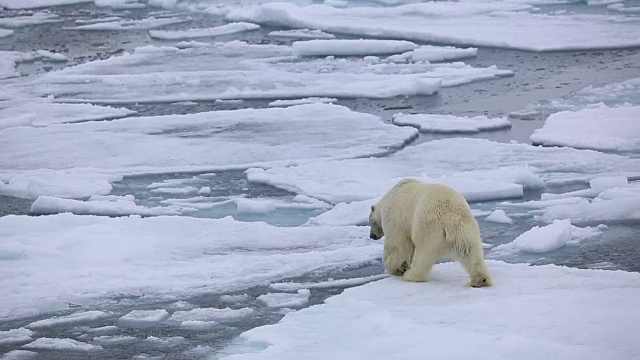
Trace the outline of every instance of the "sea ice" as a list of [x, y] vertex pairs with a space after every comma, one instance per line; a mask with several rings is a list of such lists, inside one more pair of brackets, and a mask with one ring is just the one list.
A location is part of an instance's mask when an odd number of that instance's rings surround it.
[[42, 337], [44, 338], [39, 338], [32, 342], [22, 346], [23, 348], [28, 349], [37, 349], [56, 350], [79, 351], [88, 351], [101, 349], [102, 347], [98, 345], [93, 345], [67, 338], [46, 338]]
[[18, 360], [31, 359], [38, 355], [38, 353], [36, 352], [24, 350], [13, 350], [4, 354], [0, 359], [3, 360]]
[[296, 99], [286, 100], [276, 100], [267, 104], [270, 107], [283, 107], [299, 105], [303, 104], [320, 103], [331, 103], [339, 101], [335, 98], [326, 98], [311, 97], [307, 98]]
[[505, 212], [505, 211], [501, 209], [498, 209], [494, 211], [484, 219], [487, 221], [505, 224], [511, 224], [513, 223], [513, 219], [508, 216]]
[[14, 34], [14, 30], [2, 29], [0, 29], [0, 38], [3, 38], [11, 36]]
[[28, 9], [48, 7], [52, 6], [67, 5], [85, 3], [91, 2], [94, 0], [0, 0], [0, 7], [11, 9]]
[[408, 41], [363, 39], [356, 40], [338, 39], [331, 39], [327, 40], [319, 40], [297, 41], [292, 44], [293, 53], [297, 56], [354, 56], [395, 54], [406, 52], [418, 48], [416, 44]]
[[93, 337], [92, 342], [102, 346], [125, 345], [133, 343], [139, 341], [139, 339], [135, 337], [131, 336], [121, 335], [106, 335], [102, 336]]
[[513, 251], [518, 251], [538, 253], [553, 251], [563, 246], [572, 240], [572, 226], [570, 220], [555, 220], [552, 224], [542, 227], [536, 226], [519, 236], [510, 243], [499, 245], [493, 248], [492, 252], [497, 253]]
[[551, 146], [568, 146], [576, 148], [582, 148], [609, 151], [640, 151], [640, 106], [623, 106], [614, 108], [602, 105], [598, 107], [585, 109], [578, 111], [567, 111], [551, 114], [545, 122], [543, 127], [534, 131], [530, 138], [533, 143]]
[[248, 308], [232, 309], [227, 307], [222, 309], [216, 308], [197, 308], [186, 311], [177, 311], [173, 313], [169, 319], [171, 321], [177, 321], [181, 322], [188, 321], [228, 321], [249, 316], [254, 314], [255, 310]]
[[400, 113], [393, 116], [392, 120], [394, 124], [404, 126], [412, 126], [424, 133], [477, 133], [483, 131], [487, 131], [505, 129], [511, 128], [511, 124], [507, 118], [487, 118], [486, 116], [466, 117], [461, 117], [450, 115], [422, 114], [404, 114]]
[[102, 311], [94, 310], [90, 311], [76, 313], [64, 316], [54, 317], [33, 322], [26, 326], [33, 329], [42, 328], [70, 324], [78, 322], [87, 322], [105, 318], [111, 315]]
[[319, 30], [303, 29], [294, 29], [290, 30], [272, 31], [267, 34], [272, 37], [289, 38], [310, 39], [334, 39], [335, 35], [323, 32]]
[[381, 274], [364, 277], [333, 280], [332, 279], [327, 281], [311, 283], [295, 283], [291, 282], [281, 283], [272, 283], [269, 287], [274, 290], [281, 291], [298, 291], [304, 289], [319, 289], [339, 287], [350, 287], [362, 285], [372, 281], [375, 281], [390, 276], [386, 274]]
[[100, 335], [111, 334], [117, 332], [118, 328], [117, 326], [110, 325], [108, 326], [103, 326], [101, 327], [88, 329], [86, 332], [91, 335]]
[[207, 37], [213, 37], [250, 31], [259, 29], [261, 27], [255, 24], [242, 22], [237, 22], [210, 28], [178, 30], [153, 30], [149, 31], [149, 35], [153, 38], [165, 40], [177, 40]]
[[0, 129], [18, 126], [28, 126], [41, 127], [53, 124], [71, 123], [100, 120], [106, 120], [120, 118], [135, 114], [135, 111], [126, 109], [88, 104], [64, 104], [52, 102], [52, 99], [19, 99], [21, 100], [6, 101], [0, 102]]
[[88, 201], [60, 198], [48, 196], [39, 196], [32, 204], [28, 214], [35, 215], [43, 215], [67, 212], [79, 215], [94, 215], [113, 216], [142, 215], [146, 216], [163, 215], [179, 215], [181, 211], [174, 206], [162, 207], [147, 207], [136, 204], [134, 200], [123, 197], [104, 199], [91, 199]]
[[12, 344], [13, 343], [27, 342], [32, 340], [33, 331], [25, 328], [18, 328], [16, 329], [12, 329], [4, 331], [0, 331], [0, 345]]
[[89, 173], [73, 170], [67, 171], [41, 170], [29, 170], [15, 174], [11, 173], [5, 174], [0, 170], [0, 194], [5, 195], [27, 198], [36, 198], [41, 195], [52, 196], [66, 198], [78, 198], [87, 197], [93, 195], [105, 195], [110, 193], [112, 189], [111, 182], [122, 180], [122, 176], [118, 175], [99, 173]]
[[[0, 218], [0, 238], [2, 242], [0, 268], [0, 294], [0, 319], [13, 318], [49, 311], [68, 309], [68, 302], [80, 296], [87, 305], [106, 296], [132, 294], [147, 300], [171, 297], [184, 298], [204, 293], [224, 293], [302, 275], [315, 270], [339, 268], [367, 264], [381, 255], [382, 245], [368, 240], [368, 229], [354, 226], [336, 227], [277, 227], [258, 222], [239, 222], [230, 218], [218, 219], [202, 219], [186, 217], [124, 217], [116, 218], [60, 214], [36, 217], [8, 215]], [[120, 319], [124, 323], [145, 323], [162, 320], [170, 315], [164, 310], [136, 311]]]
[[151, 17], [143, 19], [135, 20], [130, 19], [111, 21], [83, 25], [67, 28], [64, 29], [71, 30], [105, 31], [146, 30], [153, 29], [164, 26], [190, 22], [191, 18], [160, 18]]
[[464, 287], [469, 277], [459, 264], [451, 262], [435, 265], [428, 283], [406, 283], [396, 276], [345, 290], [342, 294], [327, 299], [325, 303], [287, 314], [278, 324], [254, 328], [240, 335], [245, 347], [235, 345], [235, 354], [223, 358], [228, 360], [279, 359], [298, 359], [301, 355], [308, 359], [336, 359], [347, 353], [358, 359], [419, 359], [426, 355], [452, 360], [473, 358], [494, 359], [537, 359], [551, 357], [567, 359], [628, 359], [640, 356], [636, 336], [640, 328], [635, 308], [640, 292], [640, 274], [620, 271], [584, 270], [551, 265], [536, 266], [487, 261], [496, 285], [483, 289]]
[[[17, 28], [34, 25], [38, 25], [43, 24], [63, 21], [58, 15], [50, 13], [42, 12], [37, 12], [30, 15], [19, 16], [11, 17], [6, 17], [0, 18], [0, 27]], [[0, 6], [2, 6], [2, 2], [0, 2]]]
[[180, 328], [185, 330], [198, 331], [204, 331], [209, 330], [219, 324], [215, 321], [210, 321], [192, 320], [188, 320], [186, 321], [182, 321], [180, 324]]
[[155, 310], [134, 310], [123, 316], [119, 319], [119, 323], [126, 326], [141, 326], [152, 325], [159, 322], [163, 321], [169, 318], [169, 314], [166, 310], [162, 309]]
[[405, 148], [389, 156], [381, 158], [365, 158], [317, 162], [296, 166], [246, 170], [249, 181], [269, 184], [293, 192], [316, 198], [333, 204], [371, 199], [382, 195], [403, 177], [415, 177], [430, 181], [438, 181], [458, 189], [471, 201], [505, 198], [517, 195], [513, 186], [520, 185], [520, 192], [524, 188], [539, 188], [549, 181], [561, 182], [567, 179], [587, 181], [605, 174], [609, 176], [628, 176], [640, 174], [640, 159], [632, 159], [625, 156], [567, 148], [552, 148], [538, 147], [525, 144], [499, 143], [481, 139], [454, 138], [427, 142]]
[[[45, 168], [58, 170], [69, 169], [118, 174], [199, 170], [303, 163], [320, 159], [360, 157], [381, 154], [402, 147], [416, 136], [416, 129], [400, 128], [383, 122], [376, 116], [354, 112], [343, 106], [327, 104], [308, 104], [286, 108], [248, 109], [181, 115], [127, 118], [104, 122], [89, 122], [61, 125], [51, 125], [45, 128], [17, 127], [0, 130], [0, 148], [5, 149], [0, 165], [5, 172], [20, 173], [30, 169]], [[253, 139], [249, 144], [247, 138]]]
[[621, 16], [588, 14], [568, 15], [535, 14], [525, 10], [532, 10], [532, 5], [498, 2], [432, 2], [402, 5], [393, 7], [369, 7], [363, 6], [340, 9], [318, 4], [303, 6], [281, 2], [274, 2], [247, 7], [239, 7], [228, 12], [226, 16], [229, 21], [242, 21], [291, 27], [305, 27], [358, 36], [408, 40], [463, 45], [499, 47], [533, 51], [600, 49], [640, 46], [640, 25]]
[[410, 60], [414, 62], [424, 61], [425, 62], [439, 62], [455, 60], [473, 57], [477, 56], [478, 48], [459, 48], [448, 46], [444, 46], [424, 45], [413, 50], [402, 54], [390, 56], [388, 59], [394, 61], [403, 61]]
[[307, 303], [309, 299], [310, 295], [310, 291], [307, 289], [300, 289], [295, 293], [269, 293], [258, 296], [257, 299], [258, 301], [263, 303], [269, 307], [294, 307], [301, 306]]

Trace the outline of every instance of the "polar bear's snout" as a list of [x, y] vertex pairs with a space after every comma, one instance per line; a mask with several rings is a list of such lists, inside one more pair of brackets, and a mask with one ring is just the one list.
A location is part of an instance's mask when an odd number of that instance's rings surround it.
[[380, 236], [376, 235], [372, 230], [370, 233], [370, 238], [373, 240], [379, 240], [380, 238]]

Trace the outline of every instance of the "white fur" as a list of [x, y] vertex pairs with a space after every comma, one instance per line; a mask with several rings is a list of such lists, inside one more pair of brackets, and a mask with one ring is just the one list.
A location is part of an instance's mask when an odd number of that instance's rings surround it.
[[479, 287], [492, 285], [492, 279], [485, 264], [479, 228], [464, 197], [454, 190], [444, 185], [423, 183], [413, 179], [404, 179], [392, 188], [372, 209], [370, 216], [372, 238], [378, 238], [385, 235], [384, 252], [384, 266], [391, 274], [402, 275], [404, 280], [418, 282], [427, 281], [432, 266], [441, 258], [451, 258], [461, 263], [471, 277], [470, 286]]

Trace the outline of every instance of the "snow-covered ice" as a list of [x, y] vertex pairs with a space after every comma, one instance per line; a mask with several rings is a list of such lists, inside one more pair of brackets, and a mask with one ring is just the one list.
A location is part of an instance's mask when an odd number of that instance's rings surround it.
[[[416, 136], [416, 129], [400, 128], [383, 122], [376, 116], [354, 112], [343, 106], [327, 104], [308, 104], [293, 107], [210, 112], [194, 114], [128, 118], [104, 122], [89, 122], [50, 126], [43, 128], [17, 127], [0, 130], [0, 147], [6, 149], [0, 163], [5, 172], [20, 172], [32, 169], [45, 168], [57, 170], [78, 168], [89, 169], [96, 173], [139, 173], [215, 169], [302, 163], [320, 159], [360, 157], [386, 153], [391, 149], [399, 148]], [[249, 144], [247, 138], [253, 139]]]
[[424, 133], [477, 133], [483, 131], [487, 131], [504, 129], [508, 129], [512, 126], [507, 118], [489, 118], [485, 116], [467, 117], [461, 117], [450, 115], [422, 114], [406, 114], [400, 113], [395, 115], [392, 120], [394, 124], [405, 126], [412, 126], [417, 128]]
[[[397, 96], [432, 95], [442, 86], [451, 86], [514, 75], [511, 71], [498, 69], [494, 66], [475, 68], [460, 62], [439, 64], [419, 63], [397, 63], [387, 60], [372, 61], [368, 58], [295, 58], [291, 47], [282, 45], [255, 45], [234, 41], [226, 43], [218, 43], [205, 47], [188, 48], [147, 46], [135, 48], [134, 52], [66, 68], [37, 77], [17, 80], [2, 86], [1, 90], [7, 94], [20, 93], [35, 97], [56, 96], [57, 101], [104, 103], [108, 104], [253, 99], [286, 99], [308, 97], [360, 98], [388, 98]], [[15, 77], [15, 60], [9, 57], [7, 70]]]
[[477, 56], [478, 48], [459, 48], [448, 46], [444, 46], [424, 45], [413, 50], [402, 54], [389, 56], [389, 60], [396, 61], [403, 61], [410, 60], [416, 62], [422, 61], [427, 62], [438, 62], [455, 60], [468, 58]]
[[78, 198], [87, 197], [93, 195], [106, 195], [110, 193], [113, 188], [111, 182], [123, 180], [121, 175], [77, 171], [73, 169], [68, 171], [43, 170], [28, 170], [17, 174], [13, 173], [5, 174], [0, 170], [0, 194], [5, 195], [27, 198], [36, 198], [41, 195], [53, 196], [64, 198]]
[[231, 308], [197, 308], [187, 311], [175, 311], [168, 320], [173, 321], [182, 322], [187, 321], [228, 321], [253, 315], [256, 311], [250, 308], [231, 309]]
[[608, 151], [640, 151], [640, 106], [610, 107], [603, 105], [598, 107], [584, 109], [579, 111], [567, 111], [551, 114], [542, 128], [535, 131], [531, 137], [532, 143], [554, 146], [570, 146], [576, 148], [583, 148]]
[[396, 54], [405, 52], [419, 48], [416, 44], [408, 41], [392, 40], [383, 40], [361, 39], [357, 40], [337, 39], [330, 39], [326, 40], [319, 40], [297, 41], [292, 44], [293, 53], [297, 56], [352, 56], [379, 55]]
[[310, 295], [310, 290], [306, 289], [300, 289], [295, 293], [269, 293], [258, 296], [257, 300], [262, 303], [269, 307], [295, 307], [303, 305], [307, 303], [309, 299]]
[[640, 273], [577, 269], [554, 266], [534, 266], [487, 261], [495, 281], [494, 287], [479, 289], [464, 287], [469, 277], [458, 264], [450, 262], [436, 265], [428, 283], [406, 283], [396, 276], [345, 290], [342, 294], [329, 298], [323, 304], [289, 313], [277, 324], [258, 327], [243, 333], [239, 342], [224, 351], [226, 360], [281, 359], [336, 359], [348, 357], [352, 359], [419, 359], [427, 356], [445, 359], [466, 359], [470, 357], [486, 359], [538, 359], [542, 358], [583, 359], [628, 359], [640, 357], [635, 335], [640, 331], [635, 301], [640, 295]]
[[403, 177], [415, 177], [426, 181], [443, 183], [458, 189], [470, 202], [518, 196], [516, 187], [533, 189], [543, 187], [546, 182], [553, 181], [557, 183], [578, 179], [586, 181], [603, 174], [631, 176], [640, 174], [640, 159], [632, 159], [625, 156], [568, 148], [552, 148], [538, 147], [525, 144], [500, 143], [479, 139], [456, 138], [433, 141], [408, 147], [389, 156], [381, 158], [368, 158], [315, 162], [298, 166], [276, 167], [269, 169], [249, 169], [246, 174], [249, 181], [264, 183], [336, 204], [342, 202], [358, 201], [375, 198], [382, 195]]
[[339, 101], [335, 98], [328, 98], [310, 97], [308, 98], [295, 99], [287, 100], [276, 100], [269, 103], [268, 104], [269, 107], [284, 107], [298, 105], [316, 103], [331, 103]]
[[95, 336], [110, 334], [114, 333], [118, 331], [118, 327], [113, 325], [107, 325], [109, 326], [104, 326], [96, 328], [92, 328], [85, 331], [91, 335], [97, 335]]
[[188, 320], [186, 321], [182, 321], [180, 324], [180, 328], [185, 330], [196, 331], [207, 331], [214, 327], [215, 327], [219, 324], [215, 321], [210, 321], [192, 320]]
[[370, 36], [426, 42], [446, 43], [452, 45], [462, 45], [500, 47], [534, 51], [593, 49], [632, 47], [640, 45], [640, 26], [637, 22], [629, 21], [622, 16], [588, 14], [570, 15], [537, 14], [526, 10], [534, 10], [530, 4], [491, 2], [432, 2], [402, 5], [391, 7], [355, 7], [340, 9], [316, 4], [307, 6], [281, 2], [269, 3], [234, 9], [227, 13], [227, 20], [274, 24], [289, 27], [303, 27], [358, 36]]
[[505, 211], [501, 209], [498, 209], [494, 211], [484, 219], [487, 221], [505, 224], [511, 224], [513, 223], [513, 219], [508, 216]]
[[18, 328], [16, 329], [12, 329], [4, 331], [0, 331], [0, 345], [4, 345], [14, 343], [26, 342], [31, 341], [34, 334], [31, 330], [24, 328]]
[[65, 104], [52, 102], [52, 99], [21, 99], [0, 102], [0, 129], [17, 126], [30, 126], [41, 127], [56, 124], [103, 120], [120, 118], [135, 114], [135, 111], [129, 109], [88, 104]]
[[0, 0], [0, 7], [4, 7], [10, 9], [27, 9], [40, 8], [52, 6], [67, 5], [84, 3], [93, 2], [93, 0]]
[[13, 350], [4, 354], [0, 359], [5, 360], [19, 360], [32, 359], [39, 354], [36, 352], [25, 350]]
[[96, 320], [105, 318], [111, 315], [102, 311], [94, 310], [90, 311], [80, 312], [69, 315], [53, 317], [48, 319], [39, 320], [31, 323], [27, 325], [27, 327], [33, 329], [49, 327], [61, 325], [65, 325], [80, 322], [88, 322]]
[[[101, 298], [125, 294], [144, 295], [143, 299], [153, 299], [160, 296], [182, 297], [204, 293], [233, 291], [305, 274], [311, 271], [367, 263], [381, 255], [381, 244], [368, 240], [368, 229], [361, 227], [275, 227], [264, 223], [240, 222], [227, 218], [217, 220], [182, 217], [128, 217], [114, 218], [60, 214], [40, 217], [10, 216], [0, 217], [0, 238], [2, 242], [0, 272], [5, 275], [0, 280], [0, 318], [14, 318], [46, 311], [69, 309], [67, 301], [99, 302]], [[164, 315], [163, 309], [150, 315]], [[132, 321], [136, 322], [139, 317], [133, 316]]]
[[101, 346], [124, 345], [130, 344], [139, 341], [139, 339], [135, 337], [131, 336], [123, 335], [104, 335], [102, 336], [98, 336], [93, 338], [91, 342], [97, 344]]
[[334, 39], [335, 35], [324, 32], [320, 30], [304, 29], [293, 29], [292, 30], [288, 30], [272, 31], [267, 34], [272, 37], [289, 38], [310, 39]]
[[134, 310], [119, 318], [119, 324], [127, 326], [144, 326], [153, 325], [156, 323], [166, 320], [170, 315], [166, 310], [162, 309], [155, 310]]
[[[580, 228], [573, 226], [569, 219], [563, 220], [554, 220], [551, 224], [541, 227], [536, 226], [519, 236], [510, 243], [498, 245], [491, 250], [493, 254], [507, 253], [520, 251], [534, 253], [541, 253], [553, 251], [568, 244], [576, 243], [583, 239], [599, 235], [602, 232], [597, 228]], [[573, 229], [576, 229], [576, 235], [573, 234]]]
[[149, 31], [149, 35], [153, 38], [165, 40], [177, 40], [207, 37], [213, 37], [255, 30], [259, 29], [260, 25], [242, 22], [237, 22], [223, 25], [211, 28], [190, 29], [182, 30], [153, 30]]
[[0, 38], [3, 38], [11, 36], [14, 34], [14, 30], [4, 29], [0, 29]]
[[88, 351], [101, 349], [102, 347], [98, 345], [94, 345], [90, 344], [67, 338], [46, 338], [42, 337], [44, 338], [39, 338], [32, 342], [22, 346], [23, 348], [28, 349], [62, 350], [81, 351]]
[[134, 199], [123, 197], [90, 199], [86, 201], [60, 198], [48, 196], [39, 196], [32, 204], [28, 214], [39, 215], [53, 214], [67, 212], [79, 215], [95, 215], [112, 216], [141, 215], [145, 216], [164, 215], [178, 215], [181, 211], [174, 206], [160, 207], [147, 207], [136, 204]]

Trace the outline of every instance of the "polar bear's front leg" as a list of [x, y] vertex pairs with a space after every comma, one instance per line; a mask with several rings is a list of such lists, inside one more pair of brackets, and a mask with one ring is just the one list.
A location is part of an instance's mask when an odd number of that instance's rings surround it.
[[399, 241], [395, 241], [394, 239], [387, 237], [384, 244], [384, 265], [388, 272], [397, 276], [402, 276], [408, 269], [411, 262], [414, 251], [414, 245], [410, 239]]

